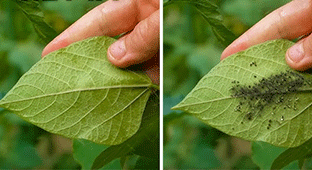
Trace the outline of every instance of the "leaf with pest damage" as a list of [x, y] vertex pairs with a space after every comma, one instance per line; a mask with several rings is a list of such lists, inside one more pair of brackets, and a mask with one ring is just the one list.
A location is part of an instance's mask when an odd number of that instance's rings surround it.
[[76, 138], [87, 139], [97, 143], [113, 145], [120, 144], [135, 134], [139, 128], [143, 112], [148, 99], [151, 93], [152, 82], [145, 74], [121, 69], [114, 66], [109, 62], [106, 55], [109, 45], [116, 41], [112, 38], [106, 37], [96, 37], [77, 42], [67, 47], [51, 53], [37, 63], [26, 73], [21, 78], [15, 86], [7, 94], [0, 102], [0, 106], [9, 110], [23, 118], [25, 120], [50, 132], [72, 138]]
[[311, 138], [312, 134], [311, 130], [312, 126], [310, 122], [312, 114], [312, 99], [311, 95], [312, 89], [312, 76], [307, 73], [303, 73], [292, 70], [285, 62], [285, 54], [287, 49], [294, 44], [287, 40], [273, 40], [253, 47], [228, 57], [212, 69], [207, 75], [203, 77], [192, 91], [187, 95], [183, 101], [172, 109], [182, 110], [192, 114], [204, 122], [230, 135], [253, 141], [263, 141], [277, 146], [290, 147], [294, 147], [299, 145]]

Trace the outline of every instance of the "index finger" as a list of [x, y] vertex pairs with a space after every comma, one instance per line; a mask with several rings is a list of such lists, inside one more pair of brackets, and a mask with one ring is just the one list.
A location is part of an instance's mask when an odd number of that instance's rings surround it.
[[132, 30], [139, 21], [144, 19], [159, 8], [159, 4], [153, 2], [149, 0], [120, 0], [122, 1], [109, 0], [93, 9], [86, 14], [68, 28], [48, 44], [42, 52], [42, 57], [49, 53], [58, 49], [65, 47], [74, 42], [82, 40], [90, 37], [104, 35], [111, 36], [115, 36], [128, 31]]
[[246, 49], [251, 46], [270, 40], [283, 38], [286, 39], [293, 39], [311, 32], [312, 30], [312, 0], [294, 0], [283, 6], [274, 11], [261, 20], [256, 24], [237, 39], [224, 50], [221, 56], [221, 60], [235, 53]]

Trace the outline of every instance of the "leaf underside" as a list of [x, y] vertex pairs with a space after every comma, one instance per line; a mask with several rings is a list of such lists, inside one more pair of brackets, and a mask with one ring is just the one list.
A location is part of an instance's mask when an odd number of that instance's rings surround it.
[[203, 77], [192, 91], [187, 95], [183, 101], [173, 108], [174, 109], [185, 111], [197, 117], [204, 122], [230, 135], [253, 141], [263, 141], [277, 146], [288, 147], [295, 147], [310, 139], [312, 135], [311, 112], [312, 98], [311, 94], [312, 90], [311, 86], [312, 78], [310, 74], [295, 71], [289, 68], [285, 61], [284, 57], [287, 49], [293, 45], [293, 42], [286, 40], [274, 40], [258, 45], [254, 46], [246, 50], [233, 55], [222, 61], [210, 71], [207, 75]]
[[72, 138], [78, 138], [90, 140], [94, 142], [103, 144], [114, 145], [121, 143], [135, 134], [140, 125], [143, 112], [147, 101], [150, 95], [151, 80], [144, 74], [120, 69], [112, 65], [108, 60], [106, 55], [108, 47], [116, 40], [106, 37], [96, 37], [78, 42], [50, 54], [37, 63], [26, 73], [21, 78], [18, 82], [12, 89], [0, 102], [0, 107], [10, 110], [21, 117], [25, 120], [42, 128], [50, 132]]

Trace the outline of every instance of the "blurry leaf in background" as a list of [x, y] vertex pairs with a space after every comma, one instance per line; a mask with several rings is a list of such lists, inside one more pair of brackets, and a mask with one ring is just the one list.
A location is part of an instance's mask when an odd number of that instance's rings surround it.
[[187, 59], [189, 61], [187, 61], [192, 68], [197, 69], [200, 73], [200, 77], [202, 77], [207, 74], [210, 70], [212, 68], [220, 62], [220, 60], [219, 56], [221, 56], [222, 50], [221, 50], [212, 44], [205, 44], [200, 46], [194, 47], [194, 52], [189, 55]]
[[212, 31], [220, 43], [225, 47], [229, 45], [235, 39], [235, 35], [222, 24], [222, 17], [219, 11], [218, 10], [218, 6], [217, 6], [212, 2], [208, 0], [170, 0], [170, 3], [180, 2], [189, 3], [189, 4], [194, 6], [209, 24], [211, 27]]
[[7, 92], [12, 88], [19, 78], [21, 74], [19, 69], [11, 62], [9, 60], [8, 51], [10, 50], [3, 50], [5, 51], [0, 51], [0, 92]]
[[311, 157], [312, 153], [312, 138], [300, 146], [294, 148], [290, 148], [281, 153], [274, 161], [271, 167], [271, 169], [281, 169], [287, 166], [286, 166], [294, 161], [298, 160], [299, 163], [301, 163], [299, 168], [302, 169], [303, 163], [305, 159]]
[[222, 10], [228, 14], [234, 15], [235, 16], [239, 18], [246, 24], [249, 26], [253, 25], [259, 21], [266, 15], [270, 12], [285, 4], [291, 0], [278, 0], [274, 1], [268, 0], [254, 1], [256, 0], [232, 0], [230, 1], [225, 1], [222, 7]]
[[86, 0], [75, 0], [71, 1], [59, 0], [58, 1], [48, 2], [49, 1], [42, 2], [43, 7], [47, 10], [50, 10], [55, 11], [61, 15], [66, 20], [71, 23], [72, 23], [76, 21], [94, 7], [101, 4], [105, 2], [107, 0], [103, 0], [97, 1], [99, 0], [94, 1]]
[[10, 70], [12, 69], [8, 60], [7, 52], [5, 51], [0, 51], [0, 83], [2, 83], [9, 75]]
[[[164, 132], [167, 132], [169, 128], [168, 126], [172, 126], [172, 122], [177, 121], [179, 121], [181, 117], [186, 115], [186, 114], [182, 112], [183, 113], [172, 112], [170, 113], [166, 113], [166, 115], [163, 115], [163, 126]], [[163, 133], [163, 144], [164, 146], [168, 144], [167, 143], [171, 138], [171, 134], [169, 133]], [[165, 103], [165, 99], [164, 102], [162, 103]]]
[[26, 16], [32, 23], [34, 27], [34, 28], [43, 44], [46, 44], [50, 42], [57, 34], [55, 30], [47, 24], [44, 20], [43, 12], [42, 11], [39, 7], [39, 3], [35, 1], [31, 0], [32, 1], [15, 0], [15, 1], [20, 8], [24, 13]]
[[17, 139], [17, 143], [15, 145], [14, 149], [10, 152], [7, 160], [8, 162], [12, 167], [12, 168], [16, 167], [15, 168], [27, 169], [35, 167], [41, 164], [42, 162], [42, 161], [37, 152], [35, 147], [31, 144], [24, 140], [20, 138], [21, 139]]
[[[172, 114], [172, 109], [171, 111], [172, 106], [173, 106], [179, 103], [183, 98], [183, 96], [172, 97], [164, 95], [163, 98], [163, 116], [166, 116], [170, 114], [171, 112]], [[183, 111], [176, 111], [176, 113], [180, 113]]]
[[22, 43], [20, 43], [15, 46], [9, 54], [9, 60], [11, 64], [18, 68], [19, 68], [22, 73], [26, 73], [34, 64], [38, 62], [41, 58], [42, 47], [36, 43], [32, 41], [28, 42]]
[[4, 110], [3, 109], [0, 119], [0, 126], [3, 130], [0, 136], [0, 159], [1, 157], [0, 166], [1, 169], [10, 169], [14, 168], [21, 169], [31, 169], [40, 165], [44, 162], [42, 160], [39, 156], [38, 152], [36, 148], [37, 138], [39, 136], [44, 132], [41, 131], [36, 127], [23, 121], [15, 115]]
[[78, 169], [76, 170], [80, 169], [80, 167], [76, 162], [72, 155], [67, 153], [68, 154], [62, 154], [58, 160], [56, 161], [54, 167], [53, 165], [53, 169]]
[[164, 7], [165, 5], [166, 7], [167, 3], [171, 0], [163, 0]]
[[178, 95], [182, 95], [184, 96], [195, 86], [197, 82], [200, 78], [198, 71], [194, 69], [187, 65], [187, 60], [186, 55], [188, 55], [189, 54], [184, 54], [183, 51], [181, 53], [177, 52], [174, 54], [170, 54], [165, 58], [164, 59], [164, 76], [164, 86], [165, 86], [164, 90], [164, 94], [172, 96]]
[[[262, 169], [270, 169], [273, 162], [278, 156], [286, 150], [286, 148], [277, 147], [264, 142], [252, 142], [252, 160]], [[285, 169], [298, 169], [298, 163], [296, 162], [292, 162], [291, 164], [285, 167]]]
[[168, 141], [164, 147], [164, 169], [185, 169], [202, 168], [206, 169], [217, 168], [221, 165], [214, 152], [214, 150], [211, 144], [216, 142], [215, 140], [221, 137], [220, 133], [212, 133], [215, 129], [208, 127], [204, 124], [195, 118], [190, 116], [184, 116], [179, 118], [168, 121], [164, 120], [164, 124], [168, 124], [164, 128], [164, 134], [168, 134]]
[[[73, 144], [74, 154], [75, 155], [73, 155], [76, 161], [81, 165], [83, 170], [91, 169], [91, 167], [94, 161], [98, 155], [106, 149], [109, 147], [104, 145], [93, 143], [93, 142], [81, 139], [76, 139]], [[115, 159], [117, 160], [113, 161], [107, 165], [103, 168], [101, 169], [118, 169], [122, 168], [120, 166], [119, 159]]]

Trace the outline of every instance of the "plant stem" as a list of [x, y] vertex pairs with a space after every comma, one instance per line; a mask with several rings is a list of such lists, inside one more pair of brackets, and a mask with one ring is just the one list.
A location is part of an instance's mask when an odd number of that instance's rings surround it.
[[160, 90], [160, 89], [159, 85], [153, 84], [152, 84], [149, 86], [155, 89]]

